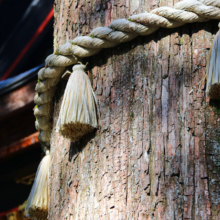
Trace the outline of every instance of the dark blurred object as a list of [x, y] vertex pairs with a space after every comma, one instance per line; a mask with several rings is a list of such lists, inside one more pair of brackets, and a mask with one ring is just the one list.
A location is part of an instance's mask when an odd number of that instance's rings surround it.
[[23, 217], [21, 212], [14, 212], [16, 211], [6, 214], [7, 220], [23, 220]]
[[13, 90], [24, 84], [29, 81], [37, 78], [37, 74], [38, 70], [44, 66], [44, 64], [42, 64], [29, 70], [14, 77], [12, 77], [2, 81], [0, 81], [0, 96], [6, 93], [8, 93]]
[[27, 202], [26, 200], [23, 204], [13, 208], [4, 212], [0, 212], [0, 220], [31, 220], [31, 219], [26, 217], [26, 212], [24, 210]]
[[20, 1], [14, 0], [2, 0], [0, 3], [0, 24], [1, 28], [0, 43], [0, 79], [3, 80], [16, 75], [27, 70], [39, 65], [43, 62], [46, 56], [52, 53], [53, 31], [53, 0], [31, 0], [33, 1], [25, 0]]
[[51, 54], [53, 50], [53, 4], [54, 0], [24, 0], [20, 1], [14, 0], [0, 0], [0, 23], [1, 27], [0, 42], [0, 78], [2, 81], [0, 83], [0, 196], [0, 220], [16, 219], [17, 220], [24, 219], [22, 211], [18, 208], [28, 197], [31, 189], [31, 185], [35, 173], [42, 157], [42, 151], [38, 139], [38, 133], [35, 128], [35, 118], [33, 114], [35, 89], [37, 81], [37, 71], [44, 65], [44, 61], [47, 55]]
[[0, 96], [0, 167], [0, 212], [4, 212], [5, 210], [9, 210], [24, 202], [27, 198], [31, 189], [31, 185], [29, 183], [33, 180], [33, 176], [41, 159], [42, 150], [38, 140], [38, 133], [35, 128], [34, 121], [35, 123], [35, 118], [33, 114], [34, 103], [35, 87], [37, 80], [37, 70], [32, 71], [28, 71], [25, 73], [8, 79], [4, 81], [0, 82], [0, 90], [5, 91], [5, 93]]

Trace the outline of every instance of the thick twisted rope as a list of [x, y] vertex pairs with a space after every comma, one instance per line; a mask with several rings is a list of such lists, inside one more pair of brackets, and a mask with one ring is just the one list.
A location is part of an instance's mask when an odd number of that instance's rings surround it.
[[40, 70], [38, 74], [39, 81], [36, 86], [37, 93], [35, 96], [34, 100], [37, 105], [35, 108], [34, 113], [37, 118], [36, 124], [36, 128], [40, 131], [39, 140], [49, 146], [50, 140], [51, 126], [49, 122], [53, 106], [52, 101], [55, 91], [55, 87], [59, 81], [62, 74], [66, 66], [73, 65], [77, 63], [79, 59], [92, 56], [98, 53], [101, 49], [114, 47], [119, 44], [125, 42], [130, 41], [138, 36], [145, 36], [151, 34], [161, 27], [166, 28], [172, 28], [179, 27], [187, 23], [199, 22], [203, 22], [214, 19], [220, 19], [220, 0], [185, 0], [177, 3], [173, 8], [169, 7], [161, 7], [153, 10], [149, 13], [143, 13], [131, 16], [127, 19], [118, 19], [114, 21], [107, 27], [99, 27], [93, 30], [89, 36], [80, 36], [59, 47], [56, 53], [57, 55], [53, 54], [48, 56], [45, 61], [46, 67]]

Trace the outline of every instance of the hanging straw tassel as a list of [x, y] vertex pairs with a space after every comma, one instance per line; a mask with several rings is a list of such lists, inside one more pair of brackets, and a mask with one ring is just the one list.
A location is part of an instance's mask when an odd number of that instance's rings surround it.
[[73, 68], [73, 72], [70, 77], [67, 84], [64, 95], [59, 116], [57, 123], [57, 130], [65, 137], [73, 141], [79, 140], [83, 136], [88, 133], [92, 131], [93, 129], [98, 127], [98, 124], [96, 110], [97, 102], [92, 88], [91, 83], [85, 71], [86, 65], [74, 65]]
[[213, 45], [210, 52], [210, 55], [207, 67], [207, 82], [206, 91], [210, 98], [220, 100], [220, 31], [218, 31], [214, 40]]
[[37, 171], [33, 185], [25, 208], [25, 211], [27, 211], [27, 217], [38, 220], [47, 219], [48, 211], [48, 183], [49, 176], [50, 158], [49, 150], [46, 150], [46, 155], [42, 160], [37, 170]]

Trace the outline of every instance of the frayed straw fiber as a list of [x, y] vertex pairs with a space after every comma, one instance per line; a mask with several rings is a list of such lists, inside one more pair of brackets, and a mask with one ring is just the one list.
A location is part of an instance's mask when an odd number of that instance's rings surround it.
[[79, 140], [81, 137], [90, 132], [95, 128], [98, 127], [97, 117], [96, 110], [96, 99], [89, 79], [87, 75], [84, 71], [86, 67], [83, 65], [75, 65], [73, 68], [73, 72], [70, 77], [67, 84], [64, 95], [59, 116], [57, 123], [57, 130], [65, 137], [73, 141]]
[[48, 182], [49, 176], [50, 158], [49, 151], [47, 151], [46, 155], [42, 160], [38, 168], [32, 188], [31, 192], [28, 199], [25, 209], [26, 212], [27, 210], [27, 217], [38, 220], [47, 219], [48, 211], [48, 198], [49, 200], [48, 191]]

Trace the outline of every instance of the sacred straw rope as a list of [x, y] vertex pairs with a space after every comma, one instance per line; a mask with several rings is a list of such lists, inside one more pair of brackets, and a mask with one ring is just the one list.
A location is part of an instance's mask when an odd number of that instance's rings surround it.
[[153, 10], [149, 13], [143, 13], [131, 16], [127, 19], [118, 19], [114, 21], [107, 27], [99, 27], [93, 30], [89, 36], [80, 36], [59, 47], [56, 53], [59, 55], [52, 54], [47, 57], [45, 61], [46, 67], [41, 69], [38, 73], [38, 78], [39, 80], [36, 86], [37, 93], [35, 96], [34, 100], [37, 105], [35, 108], [34, 113], [37, 118], [36, 124], [36, 128], [40, 131], [39, 140], [49, 147], [50, 143], [51, 127], [50, 121], [51, 113], [53, 109], [53, 105], [52, 101], [55, 91], [55, 87], [60, 80], [60, 77], [66, 66], [76, 64], [80, 58], [89, 57], [98, 53], [103, 48], [110, 48], [124, 42], [130, 41], [138, 36], [145, 36], [151, 34], [161, 27], [166, 28], [172, 28], [179, 27], [187, 23], [199, 22], [203, 22], [214, 19], [220, 20], [220, 0], [185, 0], [175, 4], [173, 8], [169, 7], [161, 7]]

